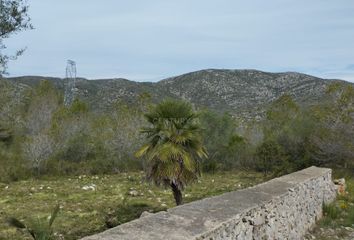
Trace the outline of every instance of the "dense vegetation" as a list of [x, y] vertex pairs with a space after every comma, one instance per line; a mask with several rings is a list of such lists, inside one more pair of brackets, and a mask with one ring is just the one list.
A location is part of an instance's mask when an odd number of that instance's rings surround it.
[[[155, 106], [147, 94], [142, 95], [134, 106], [122, 101], [113, 102], [113, 110], [105, 113], [98, 113], [89, 109], [85, 102], [77, 100], [69, 107], [64, 107], [61, 93], [48, 81], [43, 81], [36, 86], [22, 91], [24, 101], [19, 103], [12, 95], [7, 94], [6, 88], [12, 86], [3, 82], [0, 100], [0, 178], [3, 182], [48, 175], [94, 174], [113, 173], [144, 169], [144, 162], [133, 155], [144, 142], [144, 136], [140, 135], [139, 129], [148, 124], [144, 118], [144, 114]], [[228, 113], [221, 114], [205, 109], [196, 109], [203, 139], [209, 157], [200, 164], [204, 171], [214, 172], [219, 170], [240, 169], [254, 169], [267, 174], [271, 173], [280, 174], [300, 169], [311, 165], [344, 167], [353, 170], [354, 154], [354, 115], [353, 111], [354, 93], [352, 86], [334, 83], [327, 88], [326, 101], [302, 108], [288, 95], [281, 96], [268, 107], [265, 118], [261, 121], [241, 123]]]

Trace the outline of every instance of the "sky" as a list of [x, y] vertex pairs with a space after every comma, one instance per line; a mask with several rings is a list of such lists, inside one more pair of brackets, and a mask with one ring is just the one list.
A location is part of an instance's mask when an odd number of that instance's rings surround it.
[[12, 53], [20, 48], [27, 47], [26, 51], [18, 60], [10, 62], [8, 70], [11, 76], [34, 75], [64, 77], [67, 58], [76, 61], [78, 76], [91, 79], [104, 78], [125, 78], [137, 81], [155, 81], [193, 71], [210, 68], [229, 69], [255, 69], [274, 72], [297, 71], [321, 77], [341, 79], [354, 82], [354, 0], [248, 0], [177, 0], [128, 0], [103, 0], [99, 1], [87, 0], [27, 0], [30, 7], [29, 13], [35, 29], [17, 34], [6, 40], [7, 53]]

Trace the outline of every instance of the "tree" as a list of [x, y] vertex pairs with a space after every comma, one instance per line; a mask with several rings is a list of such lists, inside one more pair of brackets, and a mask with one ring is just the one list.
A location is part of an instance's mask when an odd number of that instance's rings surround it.
[[303, 109], [299, 107], [290, 95], [285, 94], [281, 96], [271, 104], [266, 113], [266, 118], [263, 123], [264, 127], [264, 142], [269, 145], [269, 139], [279, 146], [286, 157], [286, 161], [281, 161], [282, 166], [279, 166], [280, 168], [274, 170], [280, 173], [286, 173], [290, 171], [295, 171], [309, 166], [313, 162], [309, 155], [309, 150], [311, 146], [309, 143], [309, 139], [314, 131], [314, 123], [309, 115], [304, 113]]
[[226, 113], [220, 114], [207, 110], [203, 110], [200, 115], [200, 121], [202, 128], [202, 136], [204, 140], [205, 145], [208, 150], [208, 157], [207, 161], [203, 161], [203, 171], [210, 172], [214, 172], [220, 168], [228, 168], [227, 164], [227, 160], [225, 148], [229, 143], [230, 139], [235, 134], [236, 128], [236, 124], [232, 116]]
[[206, 151], [202, 143], [200, 131], [200, 126], [197, 121], [198, 116], [193, 110], [189, 103], [172, 100], [167, 100], [159, 104], [153, 108], [145, 116], [150, 126], [142, 129], [142, 133], [146, 135], [147, 141], [136, 154], [137, 157], [145, 156], [147, 160], [147, 178], [152, 181], [157, 185], [169, 186], [171, 188], [177, 205], [182, 204], [182, 191], [187, 184], [197, 179], [200, 175], [200, 160], [207, 157]]
[[33, 136], [26, 141], [24, 143], [23, 150], [27, 157], [29, 161], [30, 168], [31, 168], [35, 171], [37, 175], [41, 175], [40, 174], [44, 168], [44, 166], [46, 162], [54, 152], [54, 146], [53, 142], [51, 138], [48, 134], [44, 133], [41, 132], [36, 135]]
[[354, 167], [353, 163], [354, 155], [354, 89], [351, 85], [335, 82], [328, 86], [326, 97], [328, 101], [311, 109], [314, 115], [314, 117], [317, 123], [317, 132], [312, 136], [311, 141], [314, 147], [311, 156], [317, 163], [322, 165], [329, 164], [335, 164], [346, 167]]
[[293, 119], [296, 118], [299, 113], [299, 108], [291, 96], [287, 94], [284, 94], [274, 101], [267, 110], [266, 115], [264, 133], [267, 136], [272, 136], [276, 137], [278, 135], [288, 127]]
[[19, 56], [23, 53], [24, 49], [19, 50], [12, 56], [5, 55], [1, 53], [2, 50], [6, 49], [6, 47], [2, 40], [9, 38], [11, 35], [27, 29], [31, 29], [33, 28], [30, 22], [30, 18], [28, 15], [28, 7], [25, 2], [26, 1], [20, 0], [0, 0], [0, 78], [1, 75], [6, 73], [7, 64], [9, 60], [14, 59]]
[[284, 165], [284, 156], [280, 145], [275, 141], [271, 139], [268, 139], [263, 142], [256, 150], [256, 156], [258, 161], [257, 168], [262, 171], [265, 175], [269, 174], [271, 171], [275, 170], [276, 167], [283, 167]]
[[31, 168], [36, 171], [37, 174], [40, 174], [46, 162], [53, 153], [54, 153], [55, 147], [50, 131], [52, 126], [52, 120], [55, 113], [59, 108], [61, 99], [60, 95], [51, 83], [47, 81], [42, 81], [33, 91], [29, 104], [25, 124], [26, 135], [23, 150]]
[[247, 168], [253, 165], [254, 166], [252, 159], [253, 158], [251, 148], [252, 148], [249, 142], [243, 137], [237, 134], [235, 134], [229, 138], [229, 141], [227, 145], [222, 147], [222, 152], [223, 152], [221, 160], [224, 162], [225, 168], [225, 169], [242, 168]]
[[116, 172], [124, 171], [128, 169], [142, 169], [141, 161], [134, 157], [134, 151], [143, 144], [143, 140], [138, 130], [143, 127], [145, 123], [145, 120], [143, 114], [144, 109], [147, 110], [143, 104], [136, 106], [130, 106], [122, 101], [117, 101], [109, 114], [103, 115], [96, 119], [93, 125], [93, 135], [95, 139], [102, 142], [108, 159], [109, 159], [112, 164], [111, 171]]

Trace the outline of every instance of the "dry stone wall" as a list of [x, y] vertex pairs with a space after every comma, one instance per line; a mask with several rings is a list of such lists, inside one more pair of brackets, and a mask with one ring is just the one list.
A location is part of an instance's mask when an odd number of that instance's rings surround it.
[[226, 193], [222, 195], [197, 201], [170, 209], [166, 212], [161, 212], [138, 219], [111, 229], [99, 234], [84, 238], [83, 240], [203, 240], [218, 240], [235, 239], [239, 240], [288, 239], [300, 240], [322, 215], [322, 204], [333, 201], [336, 195], [336, 190], [331, 178], [331, 169], [311, 167], [301, 171], [286, 175], [247, 189]]

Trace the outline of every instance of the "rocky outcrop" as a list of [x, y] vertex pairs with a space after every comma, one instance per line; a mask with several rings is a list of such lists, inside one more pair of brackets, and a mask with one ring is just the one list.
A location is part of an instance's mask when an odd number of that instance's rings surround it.
[[301, 239], [322, 215], [322, 204], [333, 201], [336, 195], [336, 190], [331, 178], [331, 169], [311, 167], [304, 170], [280, 177], [259, 185], [243, 190], [228, 193], [218, 196], [197, 201], [167, 210], [169, 211], [146, 216], [96, 235], [84, 238], [83, 240], [139, 240], [143, 239], [150, 240], [193, 240], [207, 239], [212, 240], [237, 239], [243, 240], [272, 239]]

